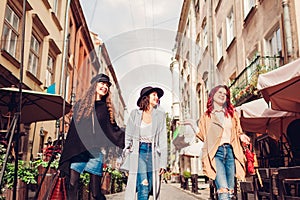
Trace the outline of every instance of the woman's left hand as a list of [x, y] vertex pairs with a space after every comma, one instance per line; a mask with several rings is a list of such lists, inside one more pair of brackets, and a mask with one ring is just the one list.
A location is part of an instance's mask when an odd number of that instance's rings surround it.
[[249, 143], [250, 145], [250, 138], [245, 134], [241, 134], [240, 136], [240, 140], [244, 143], [248, 145]]

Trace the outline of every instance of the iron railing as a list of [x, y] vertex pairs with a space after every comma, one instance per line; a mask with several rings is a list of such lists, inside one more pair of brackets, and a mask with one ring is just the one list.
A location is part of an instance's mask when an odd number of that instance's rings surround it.
[[229, 87], [231, 91], [232, 97], [232, 101], [234, 105], [239, 105], [247, 100], [249, 96], [257, 95], [257, 82], [259, 74], [262, 74], [273, 70], [279, 67], [283, 64], [282, 59], [283, 61], [282, 57], [278, 56], [270, 57], [272, 56], [257, 56], [238, 76], [234, 79], [232, 83]]

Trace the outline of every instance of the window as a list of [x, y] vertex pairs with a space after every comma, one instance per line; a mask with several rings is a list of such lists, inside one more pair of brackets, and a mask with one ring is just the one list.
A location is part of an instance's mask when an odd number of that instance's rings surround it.
[[205, 23], [203, 27], [203, 46], [205, 49], [208, 45], [208, 41], [207, 28], [207, 24]]
[[47, 63], [46, 76], [45, 86], [48, 87], [53, 83], [54, 69], [55, 64], [55, 60], [52, 56], [48, 55]]
[[282, 50], [281, 39], [280, 32], [280, 28], [278, 28], [268, 36], [265, 40], [265, 55], [270, 56], [276, 56], [280, 55]]
[[229, 13], [229, 14], [226, 19], [226, 27], [227, 39], [226, 37], [227, 41], [227, 48], [230, 45], [234, 37], [234, 23], [233, 8], [232, 8]]
[[58, 0], [49, 0], [50, 4], [52, 8], [52, 11], [56, 14], [54, 15], [58, 16]]
[[40, 43], [36, 38], [36, 37], [32, 35], [31, 39], [30, 48], [29, 58], [28, 67], [29, 67], [28, 71], [29, 71], [35, 76], [37, 76], [38, 65], [39, 61], [39, 55]]
[[2, 36], [2, 48], [5, 50], [14, 57], [16, 57], [17, 42], [19, 34], [18, 32], [20, 19], [12, 9], [8, 6], [6, 8], [4, 24]]
[[255, 0], [244, 0], [244, 19], [246, 19], [246, 18], [250, 12], [253, 7], [255, 7]]
[[222, 41], [222, 31], [220, 31], [217, 37], [217, 48], [216, 46], [217, 50], [217, 61], [219, 61], [221, 59], [222, 55], [222, 48], [223, 50]]
[[186, 30], [186, 37], [191, 38], [190, 29], [189, 20], [187, 21]]

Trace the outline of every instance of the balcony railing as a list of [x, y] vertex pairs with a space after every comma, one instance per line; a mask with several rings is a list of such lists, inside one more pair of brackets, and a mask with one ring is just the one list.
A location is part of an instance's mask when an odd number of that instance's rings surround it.
[[258, 56], [249, 64], [251, 65], [248, 66], [237, 76], [229, 87], [231, 91], [232, 97], [232, 101], [235, 106], [241, 105], [243, 103], [253, 98], [257, 97], [257, 82], [259, 74], [262, 74], [273, 70], [279, 67], [283, 64], [282, 61], [282, 57], [278, 56], [273, 57], [267, 56], [264, 57]]

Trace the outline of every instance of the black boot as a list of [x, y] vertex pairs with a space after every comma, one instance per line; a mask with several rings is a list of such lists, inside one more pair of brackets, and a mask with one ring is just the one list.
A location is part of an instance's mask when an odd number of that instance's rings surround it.
[[102, 178], [101, 176], [93, 175], [95, 174], [90, 174], [90, 199], [93, 200], [106, 200], [106, 198], [103, 193], [102, 195], [101, 188], [101, 182]]
[[77, 172], [71, 169], [70, 172], [70, 180], [68, 190], [68, 200], [78, 200], [78, 194], [79, 180], [80, 174]]

